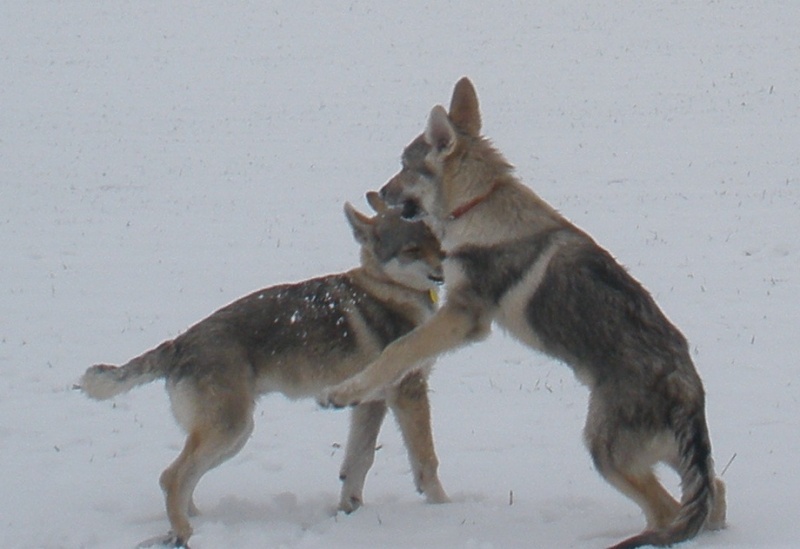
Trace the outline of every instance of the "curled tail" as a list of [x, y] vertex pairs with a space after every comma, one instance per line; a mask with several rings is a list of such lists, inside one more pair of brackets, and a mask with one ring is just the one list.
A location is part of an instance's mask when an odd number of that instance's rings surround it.
[[92, 398], [99, 400], [104, 400], [128, 391], [135, 387], [166, 376], [167, 370], [174, 352], [173, 341], [167, 341], [137, 357], [122, 366], [117, 366], [101, 364], [92, 366], [86, 370], [78, 385], [85, 394]]
[[676, 423], [676, 436], [679, 444], [680, 460], [678, 470], [680, 475], [683, 495], [680, 509], [672, 522], [661, 529], [645, 531], [615, 545], [611, 549], [631, 549], [643, 546], [667, 546], [694, 538], [706, 526], [712, 529], [723, 528], [725, 518], [725, 499], [724, 485], [719, 479], [715, 479], [709, 436], [704, 414], [702, 408], [698, 413], [678, 419]]

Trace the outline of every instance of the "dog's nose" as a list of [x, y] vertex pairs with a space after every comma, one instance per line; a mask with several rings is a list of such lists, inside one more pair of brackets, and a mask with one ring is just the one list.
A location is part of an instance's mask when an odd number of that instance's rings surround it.
[[392, 202], [395, 197], [392, 188], [394, 184], [396, 176], [390, 179], [380, 188], [378, 192], [381, 198], [386, 202], [392, 205], [398, 205]]
[[385, 202], [391, 206], [399, 206], [401, 203], [403, 192], [403, 187], [398, 180], [399, 174], [398, 174], [385, 183], [378, 192], [380, 196]]

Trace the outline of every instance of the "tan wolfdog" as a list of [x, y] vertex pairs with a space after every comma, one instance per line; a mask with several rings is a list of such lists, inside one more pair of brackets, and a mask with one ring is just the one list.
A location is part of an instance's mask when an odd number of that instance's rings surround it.
[[[385, 346], [427, 319], [435, 311], [434, 287], [442, 282], [442, 254], [439, 242], [423, 222], [402, 220], [399, 212], [387, 209], [375, 192], [367, 196], [379, 215], [369, 219], [346, 204], [346, 216], [361, 247], [361, 266], [344, 273], [264, 289], [233, 302], [174, 338], [119, 367], [99, 364], [88, 369], [79, 385], [88, 396], [104, 400], [156, 379], [164, 377], [175, 417], [188, 434], [182, 453], [161, 475], [171, 533], [144, 543], [184, 548], [192, 532], [188, 516], [197, 513], [192, 494], [202, 475], [239, 452], [253, 431], [253, 412], [257, 396], [276, 391], [293, 398], [315, 395], [324, 387], [348, 378], [376, 358]], [[449, 501], [437, 475], [438, 463], [433, 444], [427, 389], [429, 363], [403, 377], [401, 383], [385, 392], [382, 399], [355, 407], [340, 477], [343, 483], [339, 508], [348, 513], [360, 507], [365, 477], [374, 460], [375, 443], [388, 406], [393, 411], [406, 444], [417, 489], [433, 504]]]
[[[618, 548], [671, 544], [692, 538], [704, 528], [722, 528], [725, 520], [724, 484], [715, 477], [705, 416], [704, 388], [693, 364], [685, 337], [663, 314], [647, 291], [594, 240], [559, 214], [515, 177], [509, 162], [480, 134], [481, 122], [477, 96], [468, 78], [456, 83], [449, 112], [440, 106], [433, 107], [426, 129], [404, 150], [402, 170], [381, 189], [382, 196], [410, 217], [422, 212], [442, 237], [447, 256], [445, 264], [446, 302], [425, 324], [389, 345], [378, 359], [357, 375], [320, 395], [322, 404], [341, 406], [367, 401], [381, 389], [395, 383], [421, 362], [487, 335], [494, 321], [529, 346], [566, 362], [591, 391], [584, 438], [597, 469], [611, 484], [642, 507], [647, 520], [647, 530], [614, 546]], [[657, 479], [652, 466], [663, 461], [679, 472], [683, 495], [679, 504]]]

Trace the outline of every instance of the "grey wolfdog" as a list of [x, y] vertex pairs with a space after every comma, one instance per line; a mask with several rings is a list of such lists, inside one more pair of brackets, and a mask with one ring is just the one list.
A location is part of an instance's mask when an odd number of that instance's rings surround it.
[[[434, 287], [442, 282], [442, 252], [438, 240], [423, 222], [402, 220], [399, 212], [389, 210], [375, 192], [367, 197], [379, 214], [370, 219], [346, 204], [345, 214], [361, 247], [361, 265], [347, 272], [259, 290], [220, 309], [173, 340], [167, 341], [120, 367], [105, 365], [90, 366], [78, 384], [89, 397], [104, 400], [159, 378], [165, 378], [174, 415], [188, 435], [182, 452], [160, 477], [172, 532], [152, 543], [177, 547], [185, 547], [192, 532], [188, 517], [197, 512], [192, 493], [203, 474], [238, 453], [253, 431], [253, 412], [257, 396], [276, 391], [293, 398], [316, 395], [324, 387], [348, 378], [376, 358], [385, 346], [426, 320], [435, 311]], [[437, 475], [438, 463], [433, 444], [427, 388], [428, 363], [404, 376], [401, 383], [385, 392], [382, 399], [357, 406], [352, 413], [350, 431], [340, 477], [343, 483], [339, 508], [349, 513], [361, 506], [364, 481], [374, 459], [375, 443], [388, 406], [396, 417], [407, 448], [417, 489], [433, 504], [449, 501]]]
[[[423, 211], [442, 237], [447, 256], [445, 264], [446, 302], [426, 323], [389, 345], [378, 359], [354, 377], [320, 394], [322, 405], [346, 406], [369, 400], [377, 390], [396, 382], [422, 361], [488, 335], [493, 320], [527, 345], [566, 362], [590, 389], [588, 416], [583, 436], [600, 475], [641, 507], [648, 523], [645, 531], [613, 546], [617, 549], [651, 545], [665, 546], [695, 537], [703, 528], [716, 529], [725, 526], [725, 485], [715, 476], [705, 415], [704, 388], [690, 357], [687, 340], [666, 317], [646, 290], [588, 235], [560, 215], [514, 176], [509, 162], [480, 134], [481, 120], [475, 88], [466, 77], [455, 85], [449, 113], [441, 106], [433, 107], [426, 129], [403, 151], [402, 168], [380, 191], [389, 204], [401, 206], [408, 217]], [[678, 471], [683, 489], [680, 503], [661, 485], [652, 468], [661, 461]]]

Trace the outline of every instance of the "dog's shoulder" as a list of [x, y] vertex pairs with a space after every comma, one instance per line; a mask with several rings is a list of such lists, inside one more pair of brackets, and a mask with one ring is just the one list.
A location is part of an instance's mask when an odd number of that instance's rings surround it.
[[564, 229], [550, 229], [511, 240], [487, 245], [463, 244], [448, 254], [448, 258], [457, 266], [461, 276], [466, 278], [475, 292], [481, 296], [497, 304], [506, 292], [524, 279], [529, 271], [535, 268], [536, 264], [559, 238], [563, 238]]

